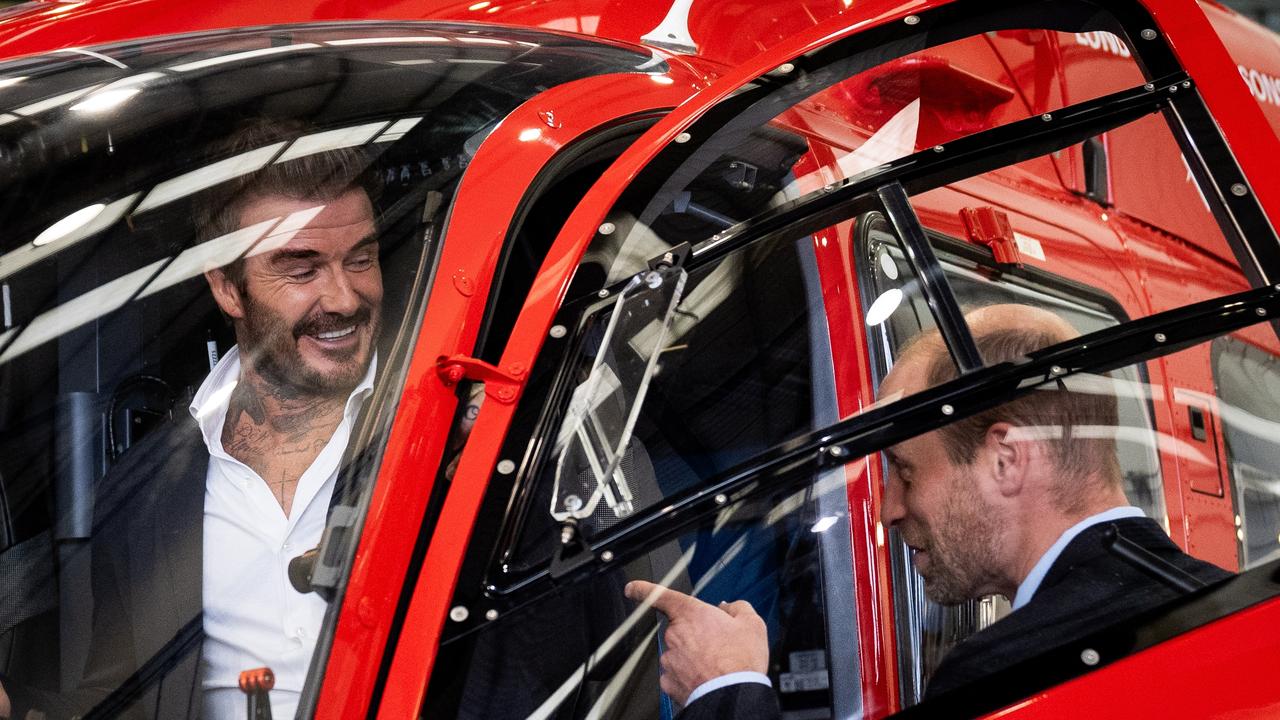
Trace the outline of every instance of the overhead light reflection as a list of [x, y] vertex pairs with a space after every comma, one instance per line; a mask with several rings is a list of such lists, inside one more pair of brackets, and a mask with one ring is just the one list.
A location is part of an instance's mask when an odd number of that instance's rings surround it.
[[462, 43], [477, 44], [502, 45], [511, 45], [509, 41], [493, 38], [469, 37], [461, 37], [457, 39]]
[[519, 133], [518, 138], [520, 141], [525, 142], [533, 141], [541, 138], [542, 132], [540, 128], [533, 127], [535, 128], [529, 128], [524, 130]]
[[325, 44], [332, 46], [346, 46], [415, 43], [446, 43], [451, 42], [449, 38], [437, 36], [406, 36], [402, 37], [391, 37], [357, 38], [327, 41]]
[[56, 222], [38, 235], [32, 242], [33, 246], [39, 247], [53, 242], [62, 238], [91, 223], [107, 206], [103, 203], [97, 203], [81, 209]]
[[421, 117], [399, 119], [373, 141], [376, 143], [391, 142], [399, 139], [409, 132], [414, 127], [422, 121]]
[[62, 221], [67, 223], [67, 229], [61, 231], [60, 237], [54, 238], [54, 229], [58, 223], [41, 233], [45, 238], [37, 238], [40, 244], [26, 243], [7, 253], [0, 255], [0, 280], [9, 277], [105, 229], [120, 219], [132, 206], [139, 194], [135, 193], [105, 205], [102, 210], [73, 228], [68, 220], [82, 211], [87, 216], [92, 208], [101, 206], [91, 206], [75, 213]]
[[674, 79], [665, 75], [658, 75], [650, 75], [651, 80], [656, 83], [662, 85], [670, 85], [674, 84]]
[[164, 73], [154, 72], [148, 72], [126, 77], [103, 86], [94, 91], [85, 99], [71, 106], [71, 110], [86, 112], [98, 112], [119, 106], [141, 91], [141, 85], [165, 77]]
[[240, 256], [252, 256], [283, 247], [326, 206], [320, 205], [293, 213], [278, 221], [274, 219], [245, 228], [186, 250], [174, 258], [163, 258], [106, 283], [39, 315], [26, 325], [9, 331], [0, 337], [0, 347], [7, 347], [0, 356], [1, 365], [66, 333], [109, 314], [133, 299], [146, 297], [191, 278]]
[[30, 116], [71, 103], [97, 89], [102, 86], [92, 86], [86, 88], [82, 88], [59, 95], [18, 108], [11, 112], [23, 116]]
[[867, 313], [865, 322], [869, 326], [875, 326], [884, 323], [900, 305], [904, 297], [902, 290], [895, 288], [891, 288], [878, 297], [872, 304]]
[[899, 276], [898, 268], [896, 263], [889, 253], [885, 252], [880, 254], [879, 260], [881, 269], [884, 275], [891, 280], [897, 280]]
[[472, 11], [476, 11], [484, 9], [490, 6], [492, 4], [488, 0], [484, 0], [484, 1], [473, 4], [468, 7], [468, 10]]
[[127, 65], [115, 59], [98, 52], [88, 50], [81, 48], [65, 48], [54, 52], [58, 52], [78, 54], [93, 58], [122, 69], [128, 69]]
[[12, 77], [0, 79], [0, 89], [13, 86], [26, 80], [28, 76], [15, 76], [17, 77]]
[[126, 102], [131, 98], [141, 92], [141, 88], [134, 87], [130, 88], [119, 88], [97, 92], [93, 94], [88, 98], [71, 106], [70, 110], [81, 112], [100, 112], [114, 108]]
[[838, 520], [838, 516], [833, 515], [821, 518], [811, 527], [811, 532], [816, 533], [820, 533], [824, 532], [833, 526]]
[[170, 179], [156, 185], [141, 202], [135, 212], [143, 212], [226, 181], [258, 170], [266, 166], [277, 153], [284, 147], [285, 143], [281, 142], [226, 159]]
[[271, 47], [219, 56], [173, 66], [168, 69], [178, 72], [187, 72], [225, 64], [267, 56], [308, 49], [313, 49], [321, 47], [313, 42], [300, 44]]
[[355, 126], [314, 133], [297, 138], [274, 162], [280, 163], [323, 152], [362, 145], [370, 140], [390, 124], [387, 120]]

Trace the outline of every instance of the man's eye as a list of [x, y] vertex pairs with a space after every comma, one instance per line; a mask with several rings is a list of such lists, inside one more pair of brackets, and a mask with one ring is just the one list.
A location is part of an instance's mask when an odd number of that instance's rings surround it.
[[903, 484], [910, 484], [912, 475], [909, 467], [899, 461], [891, 460], [890, 463], [891, 470]]
[[316, 273], [315, 267], [310, 266], [306, 266], [290, 269], [285, 271], [286, 278], [292, 281], [300, 282], [312, 279]]
[[347, 261], [347, 268], [353, 271], [361, 271], [369, 269], [373, 264], [374, 260], [372, 255], [363, 255], [352, 258]]

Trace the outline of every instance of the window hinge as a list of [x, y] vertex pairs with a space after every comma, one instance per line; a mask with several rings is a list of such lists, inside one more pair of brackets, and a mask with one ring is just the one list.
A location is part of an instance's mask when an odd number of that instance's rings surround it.
[[513, 364], [503, 369], [481, 360], [464, 355], [440, 356], [437, 362], [437, 373], [443, 383], [448, 387], [452, 387], [465, 380], [477, 381], [485, 383], [485, 393], [499, 402], [506, 404], [514, 402], [525, 379], [526, 371], [523, 365]]

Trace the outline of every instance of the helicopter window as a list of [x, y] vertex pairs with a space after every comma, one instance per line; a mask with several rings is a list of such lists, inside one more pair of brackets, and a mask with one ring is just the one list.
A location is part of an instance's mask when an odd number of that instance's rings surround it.
[[[966, 310], [1007, 302], [1042, 307], [1065, 319], [1083, 335], [1124, 322], [1124, 312], [1114, 300], [1082, 286], [1042, 272], [1023, 270], [992, 275], [989, 260], [966, 244], [940, 236], [931, 237], [954, 294]], [[895, 577], [900, 677], [903, 695], [908, 704], [920, 700], [929, 677], [939, 662], [955, 644], [1009, 614], [1009, 599], [996, 595], [947, 607], [928, 600], [920, 575], [910, 566], [908, 548], [899, 541], [891, 545]], [[894, 291], [904, 293], [901, 309], [870, 328], [878, 378], [882, 378], [905, 341], [936, 326], [898, 241], [881, 215], [873, 214], [863, 218], [859, 247], [855, 252], [862, 271], [865, 307], [873, 307], [876, 299]], [[1117, 395], [1118, 427], [1129, 428], [1115, 444], [1127, 498], [1168, 531], [1157, 441], [1144, 367], [1131, 366], [1112, 372], [1113, 379], [1127, 384], [1129, 391]]]
[[[702, 478], [726, 470], [805, 430], [837, 419], [828, 338], [812, 238], [780, 238], [689, 272], [676, 265], [660, 268], [602, 299], [595, 293], [566, 304], [562, 321], [578, 326], [568, 369], [535, 370], [526, 397], [552, 398], [550, 402], [522, 402], [516, 426], [546, 428], [536, 482], [521, 487], [521, 521], [500, 543], [500, 569], [484, 581], [509, 590], [544, 569], [557, 550], [559, 523], [571, 518], [584, 538], [597, 538], [699, 485]], [[656, 690], [651, 625], [630, 620], [620, 589], [627, 578], [667, 576], [703, 597], [749, 596], [768, 614], [787, 707], [809, 712], [857, 701], [856, 633], [833, 632], [854, 622], [849, 536], [855, 521], [848, 515], [844, 474], [816, 475], [810, 488], [791, 487], [767, 499], [728, 508], [720, 520], [703, 522], [604, 576], [537, 591], [511, 590], [527, 601], [478, 633], [446, 637], [430, 691], [430, 708], [456, 707], [461, 717], [535, 716], [673, 717], [677, 709]], [[598, 656], [578, 676], [576, 667], [594, 653]], [[833, 650], [842, 662], [828, 665]], [[498, 491], [489, 499], [506, 504]]]
[[[1213, 370], [1220, 407], [1218, 411], [1226, 454], [1224, 468], [1228, 472], [1235, 505], [1242, 568], [1253, 568], [1280, 556], [1280, 478], [1277, 474], [1276, 459], [1280, 452], [1277, 442], [1280, 417], [1280, 383], [1277, 354], [1235, 337], [1229, 337], [1213, 341]], [[1259, 334], [1254, 336], [1255, 341], [1268, 342], [1269, 338]], [[1213, 416], [1207, 414], [1205, 421], [1211, 431]]]
[[[235, 674], [268, 663], [276, 673], [275, 716], [293, 716], [329, 605], [319, 595], [298, 593], [288, 582], [288, 562], [318, 544], [331, 503], [356, 504], [372, 485], [427, 297], [413, 291], [440, 244], [453, 193], [478, 147], [504, 116], [544, 88], [592, 75], [634, 71], [652, 56], [546, 33], [421, 23], [364, 23], [233, 30], [25, 58], [0, 65], [6, 91], [0, 99], [1, 214], [8, 229], [0, 243], [0, 559], [10, 580], [0, 632], [0, 673], [18, 717], [31, 708], [59, 718], [97, 707], [104, 715], [135, 709], [165, 717], [243, 715], [244, 701]], [[334, 414], [309, 404], [295, 416], [297, 433], [328, 416], [334, 423], [297, 453], [307, 460], [277, 476], [268, 466], [288, 453], [252, 453], [238, 429], [265, 406], [238, 404], [261, 387], [304, 397], [332, 396]], [[254, 608], [279, 608], [289, 633], [252, 640], [275, 650], [256, 655], [220, 631], [250, 622]], [[259, 515], [207, 512], [245, 506]]]
[[[772, 671], [785, 707], [849, 716], [882, 713], [894, 703], [839, 680], [851, 662], [877, 662], [887, 609], [833, 601], [836, 586], [880, 595], [887, 580], [884, 530], [872, 516], [884, 476], [856, 452], [836, 477], [840, 492], [788, 495], [799, 486], [828, 488], [808, 472], [821, 461], [789, 454], [803, 448], [846, 462], [841, 447], [822, 446], [834, 419], [865, 450], [890, 432], [921, 434], [923, 424], [885, 429], [894, 399], [875, 402], [868, 371], [877, 352], [886, 364], [902, 341], [931, 322], [942, 331], [957, 374], [989, 373], [963, 315], [966, 304], [1016, 303], [1050, 308], [1081, 330], [1097, 332], [1172, 307], [1240, 292], [1259, 268], [1237, 264], [1245, 240], [1236, 233], [1225, 255], [1056, 185], [1029, 192], [1021, 163], [1042, 160], [1115, 127], [1142, 127], [1170, 105], [1194, 114], [1190, 83], [1174, 68], [1114, 93], [1073, 99], [1073, 105], [967, 129], [941, 124], [948, 135], [934, 146], [899, 128], [892, 113], [862, 134], [800, 122], [798, 107], [868, 70], [903, 70], [889, 59], [1030, 19], [958, 4], [964, 14], [925, 29], [877, 28], [886, 44], [855, 36], [778, 66], [708, 110], [660, 152], [620, 196], [590, 248], [576, 286], [555, 321], [565, 340], [539, 358], [504, 450], [518, 457], [516, 478], [494, 478], [487, 501], [507, 512], [496, 547], [486, 546], [455, 593], [458, 607], [490, 609], [493, 622], [454, 621], [447, 629], [429, 696], [485, 715], [539, 678], [543, 682], [515, 713], [535, 717], [622, 717], [667, 712], [653, 685], [656, 634], [619, 597], [624, 581], [638, 576], [721, 600], [702, 579], [723, 565], [736, 593], [767, 609], [793, 598], [787, 567], [741, 567], [713, 559], [697, 570], [679, 561], [708, 527], [735, 559], [756, 556], [733, 548], [755, 530], [732, 524], [758, 500], [782, 516], [834, 496], [832, 521], [810, 525], [876, 549], [865, 558], [806, 556], [822, 580], [825, 613], [813, 613], [828, 641], [822, 665], [831, 693], [789, 707], [790, 672], [775, 642], [787, 619], [770, 617]], [[1161, 469], [1200, 461], [1201, 455], [1173, 443], [1152, 406], [1169, 399], [1175, 386], [1154, 368], [1131, 360], [1160, 351], [1136, 346], [1103, 372], [1045, 390], [1092, 396], [1110, 409], [1079, 438], [1119, 487], [1107, 487], [1151, 516], [1143, 528], [1165, 534], [1172, 525]], [[869, 260], [897, 286], [872, 290], [847, 262], [868, 212], [886, 216], [904, 248]], [[1048, 3], [1022, 8], [1057, 29], [1121, 30], [1091, 4]], [[902, 694], [913, 699], [956, 628], [931, 627], [933, 651], [915, 656]], [[1274, 236], [1256, 208], [1214, 208], [1257, 229], [1256, 248]], [[962, 83], [925, 83], [939, 63], [907, 66], [921, 86], [952, 91]], [[1072, 448], [1067, 424], [1036, 427], [1054, 447]], [[866, 165], [841, 164], [842, 154], [882, 144], [888, 145]], [[767, 546], [779, 558], [805, 530], [802, 522]], [[964, 238], [966, 249], [940, 263], [948, 238]], [[1021, 356], [1056, 343], [1036, 334]], [[1207, 161], [1191, 180], [1228, 170]], [[1008, 391], [1011, 397], [1040, 384], [1027, 380]], [[1190, 563], [1210, 578], [1223, 575], [1199, 561]], [[943, 404], [928, 423], [956, 411]], [[1225, 197], [1205, 190], [1206, 205]], [[836, 636], [854, 640], [838, 652]]]

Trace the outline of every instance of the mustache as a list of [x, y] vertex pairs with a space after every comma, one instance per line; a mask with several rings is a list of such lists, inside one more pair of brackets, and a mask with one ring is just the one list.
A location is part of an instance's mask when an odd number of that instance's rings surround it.
[[301, 320], [293, 326], [293, 337], [298, 338], [304, 335], [312, 335], [344, 329], [356, 325], [368, 324], [372, 317], [372, 309], [367, 306], [362, 306], [350, 315], [322, 312], [316, 313]]

